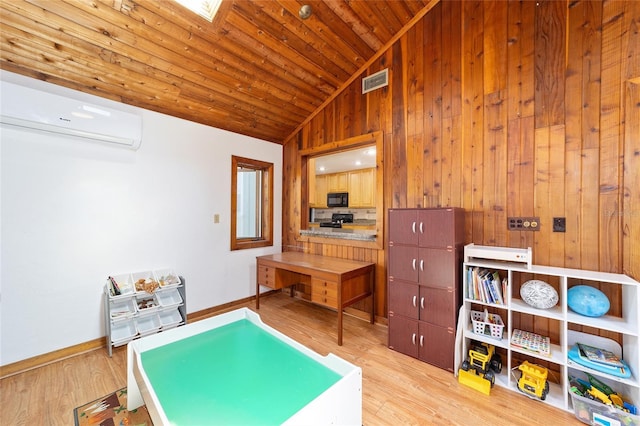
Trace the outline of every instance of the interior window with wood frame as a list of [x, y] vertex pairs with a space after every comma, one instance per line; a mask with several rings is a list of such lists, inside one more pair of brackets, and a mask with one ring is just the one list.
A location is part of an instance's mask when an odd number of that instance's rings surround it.
[[236, 156], [232, 156], [231, 218], [231, 250], [235, 250], [269, 246], [273, 246], [273, 163]]

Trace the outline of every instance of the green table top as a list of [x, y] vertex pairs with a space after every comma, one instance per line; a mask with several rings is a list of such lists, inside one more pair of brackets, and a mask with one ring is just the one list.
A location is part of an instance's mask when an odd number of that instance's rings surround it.
[[247, 320], [243, 319], [218, 328], [141, 353], [142, 364], [164, 411], [170, 422], [175, 425], [268, 425], [281, 424], [323, 392], [341, 379], [339, 374], [305, 355]]

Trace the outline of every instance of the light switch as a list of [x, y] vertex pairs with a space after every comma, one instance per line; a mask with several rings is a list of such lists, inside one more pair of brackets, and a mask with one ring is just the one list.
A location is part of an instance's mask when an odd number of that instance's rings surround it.
[[213, 219], [214, 223], [219, 223], [220, 221], [220, 215], [218, 214], [214, 214], [214, 215]]

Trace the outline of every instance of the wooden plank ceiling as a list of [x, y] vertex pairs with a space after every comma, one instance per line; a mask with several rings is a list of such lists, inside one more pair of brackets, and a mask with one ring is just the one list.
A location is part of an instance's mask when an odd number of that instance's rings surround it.
[[[1, 23], [0, 68], [117, 101], [280, 144], [400, 33], [427, 10], [436, 0], [321, 0], [294, 1], [284, 0], [224, 0], [212, 24], [170, 0], [9, 0], [0, 2]], [[303, 4], [310, 4], [314, 14], [308, 19], [302, 20], [297, 13]]]

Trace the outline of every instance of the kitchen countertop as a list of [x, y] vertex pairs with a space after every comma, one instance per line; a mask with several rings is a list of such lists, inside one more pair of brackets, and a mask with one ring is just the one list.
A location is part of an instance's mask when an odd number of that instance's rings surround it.
[[304, 236], [315, 236], [350, 240], [373, 241], [376, 239], [376, 230], [370, 230], [347, 229], [341, 228], [321, 228], [323, 227], [316, 228], [304, 230], [300, 230], [300, 234]]
[[[364, 219], [356, 219], [351, 223], [345, 223], [345, 225], [362, 225], [367, 226], [376, 225], [376, 220]], [[332, 220], [329, 218], [327, 219], [317, 219], [309, 223], [315, 224], [318, 224], [324, 222], [329, 222]]]

